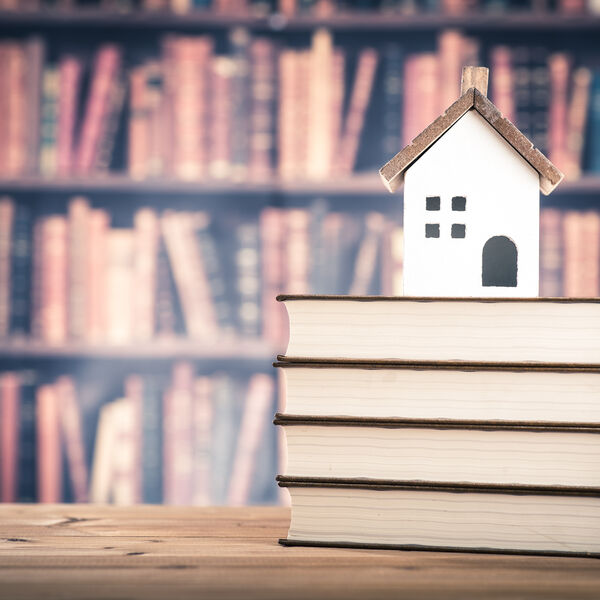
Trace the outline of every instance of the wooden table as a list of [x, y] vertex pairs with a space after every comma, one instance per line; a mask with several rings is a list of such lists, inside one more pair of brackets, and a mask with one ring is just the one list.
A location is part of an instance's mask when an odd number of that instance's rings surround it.
[[312, 548], [284, 548], [276, 542], [288, 532], [289, 508], [191, 508], [143, 506], [127, 508], [86, 505], [0, 505], [0, 598], [14, 600], [26, 598], [89, 600], [178, 599], [193, 598], [198, 600], [238, 598], [264, 600], [272, 599], [361, 598], [386, 598], [420, 600], [431, 598], [461, 599], [472, 598], [526, 598], [555, 599], [600, 598], [600, 561], [592, 559], [551, 558], [514, 556]]

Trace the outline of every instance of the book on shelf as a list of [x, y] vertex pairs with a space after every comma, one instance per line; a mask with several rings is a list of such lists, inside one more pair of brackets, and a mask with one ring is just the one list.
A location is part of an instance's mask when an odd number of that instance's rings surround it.
[[[224, 47], [211, 35], [168, 34], [162, 37], [149, 57], [132, 63], [124, 58], [125, 46], [108, 42], [97, 46], [92, 61], [71, 52], [54, 53], [39, 36], [0, 42], [0, 79], [5, 83], [0, 94], [0, 106], [6, 106], [5, 160], [0, 161], [0, 175], [8, 179], [40, 174], [46, 177], [98, 176], [110, 171], [127, 173], [134, 181], [164, 177], [198, 182], [207, 179], [268, 181], [274, 178], [323, 180], [375, 167], [378, 155], [388, 159], [443, 111], [456, 94], [461, 66], [478, 63], [480, 40], [451, 29], [440, 31], [435, 49], [428, 52], [409, 51], [408, 43], [375, 44], [356, 49], [335, 46], [331, 31], [318, 27], [307, 47], [284, 46], [263, 35], [254, 37], [245, 28], [233, 28]], [[586, 172], [596, 172], [597, 153], [594, 135], [598, 118], [594, 100], [595, 61], [593, 54], [574, 60], [566, 49], [551, 52], [545, 46], [491, 46], [490, 63], [494, 70], [493, 96], [500, 109], [573, 179]]]

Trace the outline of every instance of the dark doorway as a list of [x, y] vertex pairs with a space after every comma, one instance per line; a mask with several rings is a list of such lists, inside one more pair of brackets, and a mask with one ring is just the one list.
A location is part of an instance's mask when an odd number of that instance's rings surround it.
[[517, 287], [517, 250], [516, 246], [512, 240], [505, 236], [496, 236], [489, 239], [484, 245], [482, 255], [482, 286], [509, 287]]

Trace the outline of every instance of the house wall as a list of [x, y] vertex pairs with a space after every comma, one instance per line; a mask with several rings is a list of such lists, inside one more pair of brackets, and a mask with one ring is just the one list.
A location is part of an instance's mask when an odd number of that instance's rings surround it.
[[[451, 296], [520, 297], [537, 296], [539, 287], [539, 175], [476, 111], [470, 110], [406, 172], [404, 188], [404, 294], [415, 296]], [[517, 287], [482, 287], [482, 252], [484, 244], [493, 236], [507, 236], [516, 243], [518, 256]], [[451, 203], [452, 196], [466, 196], [465, 212], [452, 212]], [[451, 223], [466, 224], [465, 239], [451, 238]], [[425, 238], [425, 223], [440, 224], [440, 238]], [[426, 211], [426, 196], [440, 196], [440, 211]]]

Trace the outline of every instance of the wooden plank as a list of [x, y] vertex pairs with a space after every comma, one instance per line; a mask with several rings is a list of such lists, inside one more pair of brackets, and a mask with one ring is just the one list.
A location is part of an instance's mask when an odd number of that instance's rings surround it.
[[368, 598], [502, 598], [509, 597], [551, 599], [597, 598], [600, 593], [600, 570], [598, 560], [539, 557], [312, 548], [284, 548], [276, 540], [286, 534], [289, 521], [289, 508], [253, 508], [122, 507], [83, 505], [5, 505], [0, 507], [0, 586], [3, 598], [76, 598], [84, 600], [191, 598], [243, 598], [251, 600], [323, 598], [341, 599]]

